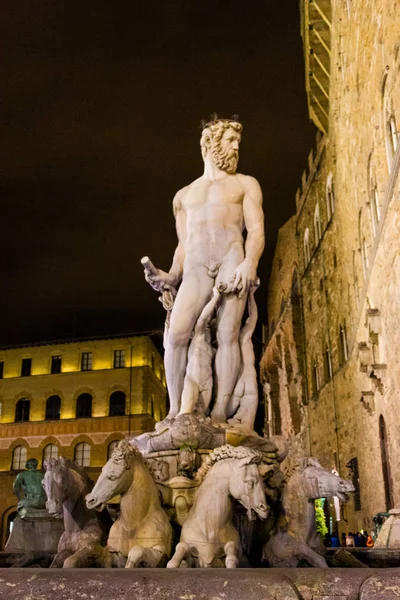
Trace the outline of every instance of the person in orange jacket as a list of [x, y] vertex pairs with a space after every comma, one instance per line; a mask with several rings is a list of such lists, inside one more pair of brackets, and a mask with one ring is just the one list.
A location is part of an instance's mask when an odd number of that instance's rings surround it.
[[364, 535], [367, 539], [366, 543], [366, 547], [371, 548], [374, 546], [374, 542], [371, 536], [365, 530]]

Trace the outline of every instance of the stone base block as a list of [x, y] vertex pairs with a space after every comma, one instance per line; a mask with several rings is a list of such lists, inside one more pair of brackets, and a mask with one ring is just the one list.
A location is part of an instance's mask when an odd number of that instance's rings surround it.
[[164, 569], [0, 569], [0, 599], [5, 600], [84, 600], [154, 600], [360, 600], [398, 600], [400, 592], [400, 569], [311, 569], [304, 569]]
[[[360, 547], [353, 548], [343, 548], [350, 554], [367, 566], [375, 569], [400, 567], [400, 550], [392, 550], [385, 548], [366, 548]], [[328, 548], [326, 549], [328, 564], [331, 566], [339, 566], [343, 567], [346, 565], [336, 565], [332, 564], [332, 558], [339, 548]]]
[[25, 553], [10, 553], [1, 551], [0, 554], [0, 570], [3, 568], [7, 568], [9, 567], [18, 560], [25, 555], [23, 554]]
[[5, 546], [5, 552], [23, 552], [40, 551], [53, 553], [57, 552], [59, 539], [64, 531], [63, 523], [63, 519], [55, 519], [48, 516], [35, 520], [33, 519], [23, 519], [19, 516], [14, 519], [12, 532]]

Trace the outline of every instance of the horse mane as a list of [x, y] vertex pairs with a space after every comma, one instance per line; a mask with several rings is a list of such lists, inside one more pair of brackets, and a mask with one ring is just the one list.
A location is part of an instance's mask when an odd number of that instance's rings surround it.
[[309, 467], [320, 469], [322, 468], [317, 458], [313, 457], [304, 457], [297, 453], [293, 453], [286, 459], [285, 478], [285, 485], [281, 497], [281, 502], [284, 513], [288, 516], [288, 510], [291, 514], [302, 509], [297, 507], [300, 507], [304, 504], [304, 493], [302, 489], [301, 482], [302, 477], [306, 469]]
[[51, 458], [44, 461], [44, 466], [46, 470], [54, 469], [58, 466], [64, 467], [72, 470], [76, 472], [84, 481], [87, 485], [93, 487], [94, 483], [82, 466], [78, 465], [75, 461], [65, 457], [61, 456], [57, 458]]
[[140, 461], [144, 467], [148, 468], [147, 464], [142, 455], [140, 451], [134, 446], [130, 443], [128, 439], [122, 439], [112, 453], [111, 458], [117, 463], [121, 462], [125, 462], [128, 468], [130, 468], [133, 459], [136, 459]]
[[285, 484], [280, 497], [280, 514], [276, 526], [278, 531], [283, 531], [287, 532], [293, 537], [297, 539], [305, 539], [309, 528], [309, 518], [310, 502], [304, 492], [302, 483], [304, 474], [308, 467], [320, 470], [322, 469], [318, 459], [311, 457], [305, 457], [298, 454], [290, 456], [285, 469]]
[[235, 447], [229, 444], [227, 444], [217, 448], [209, 455], [207, 457], [202, 465], [197, 472], [194, 479], [200, 483], [202, 482], [213, 465], [222, 460], [229, 459], [246, 460], [246, 464], [258, 464], [264, 459], [261, 451], [241, 446]]
[[297, 455], [291, 457], [289, 456], [286, 460], [285, 476], [285, 480], [287, 483], [293, 474], [303, 473], [309, 466], [321, 469], [321, 465], [318, 459], [313, 457], [305, 457]]

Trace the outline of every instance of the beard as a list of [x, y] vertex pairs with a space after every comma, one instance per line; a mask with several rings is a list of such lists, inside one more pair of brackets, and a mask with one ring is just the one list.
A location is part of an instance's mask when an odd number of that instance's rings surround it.
[[223, 151], [220, 145], [212, 145], [211, 153], [213, 160], [216, 166], [223, 171], [229, 174], [233, 174], [236, 172], [238, 163], [238, 151], [234, 150]]

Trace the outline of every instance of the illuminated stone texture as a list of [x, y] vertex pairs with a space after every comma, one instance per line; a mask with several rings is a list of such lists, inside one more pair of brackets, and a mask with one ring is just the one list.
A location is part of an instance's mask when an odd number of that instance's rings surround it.
[[267, 435], [280, 434], [300, 445], [302, 454], [306, 454], [307, 440], [306, 415], [304, 407], [304, 379], [301, 302], [297, 265], [298, 261], [295, 233], [296, 222], [294, 216], [279, 230], [277, 244], [271, 272], [268, 297], [269, 332], [267, 333], [269, 341], [260, 365], [266, 405], [265, 414], [265, 431]]
[[[360, 485], [354, 499], [344, 511], [347, 522], [341, 521], [342, 531], [371, 530], [373, 514], [400, 504], [400, 453], [398, 441], [400, 418], [398, 391], [400, 387], [400, 249], [399, 234], [400, 218], [399, 145], [400, 99], [399, 4], [393, 0], [378, 2], [354, 0], [335, 3], [330, 26], [330, 73], [329, 114], [329, 133], [318, 137], [315, 151], [310, 154], [309, 163], [296, 198], [295, 235], [286, 243], [278, 244], [276, 257], [290, 253], [296, 239], [304, 324], [302, 349], [296, 356], [305, 358], [306, 387], [302, 400], [302, 427], [308, 427], [311, 455], [316, 456], [327, 469], [335, 465], [342, 477], [348, 476], [347, 464], [353, 469], [353, 481]], [[281, 376], [277, 406], [271, 422], [282, 421], [281, 428], [283, 432], [293, 430], [293, 416], [287, 411], [288, 393]], [[283, 347], [292, 343], [293, 336], [287, 325], [281, 335], [279, 347], [275, 342], [279, 329], [270, 340], [262, 365], [273, 352], [273, 343], [278, 347], [278, 355], [283, 356]], [[269, 294], [278, 303], [283, 291], [287, 290], [273, 271]], [[326, 2], [314, 1], [310, 3], [324, 8]], [[305, 53], [311, 51], [305, 36]], [[270, 313], [270, 320], [276, 316], [276, 307]]]

